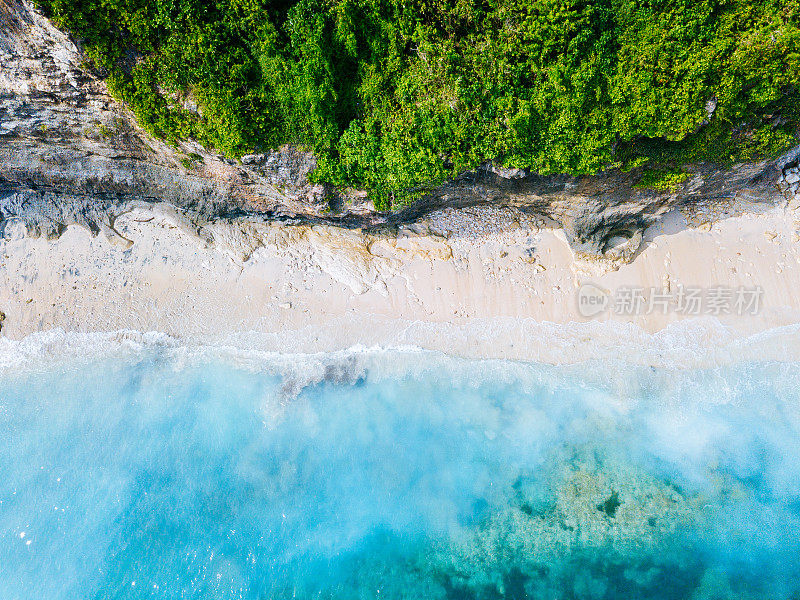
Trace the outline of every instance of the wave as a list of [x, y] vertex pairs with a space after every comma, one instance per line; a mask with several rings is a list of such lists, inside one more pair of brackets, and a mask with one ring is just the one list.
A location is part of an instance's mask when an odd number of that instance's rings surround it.
[[[58, 363], [94, 361], [107, 358], [134, 359], [148, 353], [159, 353], [177, 362], [201, 362], [205, 360], [225, 360], [242, 368], [325, 376], [344, 363], [378, 374], [385, 371], [388, 376], [398, 376], [410, 364], [415, 369], [438, 369], [444, 361], [452, 367], [454, 359], [496, 365], [499, 360], [508, 368], [514, 364], [575, 365], [585, 363], [600, 363], [647, 366], [665, 369], [692, 369], [759, 361], [800, 362], [800, 324], [786, 325], [747, 335], [740, 334], [716, 320], [708, 318], [674, 323], [655, 333], [648, 332], [633, 324], [605, 322], [559, 324], [516, 319], [476, 320], [467, 325], [408, 322], [398, 326], [393, 336], [396, 343], [311, 351], [303, 350], [314, 331], [294, 330], [276, 334], [245, 332], [205, 338], [184, 338], [153, 331], [70, 332], [59, 329], [31, 334], [20, 340], [0, 338], [0, 374], [21, 369], [35, 369]], [[510, 348], [510, 352], [492, 351], [499, 345]], [[402, 355], [405, 361], [394, 360]]]
[[[603, 356], [584, 359], [592, 342], [574, 340], [573, 362], [475, 360], [411, 346], [350, 348], [318, 353], [280, 352], [257, 333], [210, 343], [131, 331], [85, 334], [54, 331], [0, 344], [0, 464], [6, 476], [0, 487], [0, 562], [13, 566], [13, 576], [0, 583], [0, 597], [104, 597], [137, 598], [140, 589], [158, 586], [164, 597], [221, 598], [351, 597], [432, 598], [574, 597], [579, 598], [790, 598], [797, 590], [800, 472], [799, 365], [788, 360], [798, 335], [795, 326], [740, 339], [708, 322], [694, 330], [651, 335], [628, 329], [627, 345]], [[544, 326], [551, 339], [566, 332]]]

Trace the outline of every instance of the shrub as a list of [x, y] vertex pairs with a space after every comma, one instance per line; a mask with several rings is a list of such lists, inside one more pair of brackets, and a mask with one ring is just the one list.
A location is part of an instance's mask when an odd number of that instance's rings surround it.
[[[172, 142], [191, 137], [232, 157], [289, 143], [313, 150], [320, 159], [313, 178], [340, 185], [369, 187], [381, 207], [398, 206], [427, 187], [490, 159], [510, 167], [526, 168], [541, 173], [590, 173], [616, 166], [627, 168], [647, 163], [651, 173], [670, 173], [686, 162], [748, 160], [777, 152], [797, 142], [800, 98], [800, 0], [303, 0], [50, 0], [39, 0], [46, 13], [84, 42], [87, 57], [106, 75], [110, 92], [131, 106], [143, 128]], [[183, 109], [180, 99], [190, 95], [201, 104], [200, 115]]]

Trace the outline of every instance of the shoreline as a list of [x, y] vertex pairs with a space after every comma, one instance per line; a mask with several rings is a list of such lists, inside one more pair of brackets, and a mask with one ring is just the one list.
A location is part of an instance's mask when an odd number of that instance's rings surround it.
[[[63, 330], [68, 332], [159, 331], [188, 342], [236, 342], [286, 352], [331, 351], [359, 344], [370, 346], [412, 345], [465, 356], [561, 361], [564, 355], [598, 353], [658, 331], [668, 338], [682, 322], [692, 340], [690, 320], [700, 318], [698, 342], [748, 335], [800, 322], [800, 213], [800, 145], [774, 157], [726, 165], [706, 161], [681, 166], [687, 178], [674, 189], [641, 187], [643, 171], [612, 169], [591, 175], [546, 175], [498, 167], [490, 160], [441, 184], [401, 212], [377, 212], [366, 190], [337, 190], [308, 181], [317, 161], [312, 154], [289, 145], [237, 161], [187, 140], [173, 147], [143, 131], [131, 111], [111, 98], [104, 82], [85, 70], [80, 49], [27, 0], [6, 7], [7, 27], [0, 32], [2, 119], [0, 142], [0, 313], [5, 314], [0, 337], [17, 340], [41, 331]], [[684, 311], [678, 295], [694, 287], [708, 304], [711, 294], [729, 294], [727, 311]], [[751, 316], [736, 315], [740, 293], [758, 291], [760, 304]]]
[[[304, 337], [305, 331], [288, 331], [277, 334], [245, 332], [212, 338], [175, 337], [158, 331], [145, 332], [130, 330], [80, 332], [55, 329], [32, 333], [17, 340], [0, 337], [0, 373], [43, 367], [64, 361], [64, 365], [110, 359], [124, 359], [147, 356], [152, 352], [180, 363], [218, 359], [254, 370], [275, 364], [292, 365], [290, 371], [300, 371], [309, 366], [343, 367], [347, 370], [361, 359], [385, 366], [380, 357], [425, 357], [425, 363], [442, 361], [478, 361], [559, 367], [588, 365], [650, 368], [672, 371], [715, 368], [744, 363], [800, 363], [800, 324], [786, 325], [747, 335], [735, 332], [715, 320], [681, 321], [655, 333], [648, 333], [634, 326], [609, 323], [587, 324], [561, 324], [529, 322], [503, 323], [507, 334], [513, 328], [519, 333], [506, 337], [513, 342], [501, 352], [487, 353], [485, 348], [470, 345], [476, 338], [476, 330], [446, 326], [431, 327], [425, 324], [404, 324], [402, 344], [360, 344], [344, 347], [326, 346], [326, 331], [310, 347], [305, 341], [293, 343], [292, 338]], [[453, 351], [453, 345], [436, 344], [443, 337], [463, 343], [461, 351]], [[473, 323], [474, 328], [499, 327], [498, 322]], [[518, 341], [528, 334], [536, 341], [523, 344]]]
[[[800, 217], [795, 209], [781, 204], [730, 203], [668, 214], [647, 230], [630, 263], [618, 265], [575, 255], [561, 230], [541, 217], [513, 209], [478, 207], [437, 211], [420, 223], [380, 236], [325, 226], [291, 226], [217, 221], [196, 236], [167, 206], [142, 206], [117, 218], [114, 229], [94, 237], [82, 227], [70, 226], [55, 240], [28, 237], [23, 223], [9, 223], [0, 244], [0, 308], [6, 315], [1, 335], [16, 341], [33, 333], [60, 328], [68, 332], [157, 331], [193, 343], [216, 343], [253, 338], [262, 349], [286, 352], [334, 351], [355, 346], [416, 346], [459, 356], [559, 362], [559, 352], [583, 356], [650, 334], [672, 335], [676, 323], [699, 324], [700, 338], [723, 334], [733, 339], [800, 322], [800, 298], [791, 290], [800, 289], [800, 250], [797, 245]], [[681, 287], [730, 289], [729, 314], [678, 314], [676, 305], [647, 307], [655, 290], [675, 296]], [[586, 318], [577, 302], [583, 290], [602, 289], [608, 296], [608, 306], [594, 318]], [[761, 303], [755, 315], [735, 315], [735, 293], [743, 288], [762, 290]], [[615, 314], [615, 294], [637, 288], [645, 295], [637, 314]]]

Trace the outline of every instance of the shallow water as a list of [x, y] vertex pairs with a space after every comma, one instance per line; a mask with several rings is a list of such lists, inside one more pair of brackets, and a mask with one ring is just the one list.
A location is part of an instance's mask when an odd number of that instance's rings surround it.
[[467, 361], [419, 351], [380, 350], [294, 356], [190, 349], [158, 343], [120, 349], [105, 358], [85, 352], [14, 363], [0, 370], [0, 599], [205, 598], [479, 598], [792, 598], [800, 589], [800, 364], [748, 363], [698, 369], [673, 370], [600, 362], [561, 367], [496, 361]]

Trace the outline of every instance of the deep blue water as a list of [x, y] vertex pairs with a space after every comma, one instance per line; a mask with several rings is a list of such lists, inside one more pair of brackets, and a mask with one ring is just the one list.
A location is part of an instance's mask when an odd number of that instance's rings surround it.
[[430, 353], [387, 351], [308, 357], [254, 356], [244, 362], [213, 353], [188, 356], [173, 348], [151, 348], [103, 359], [62, 359], [0, 371], [0, 598], [61, 600], [123, 598], [261, 599], [316, 598], [586, 599], [651, 598], [797, 598], [800, 589], [800, 367], [795, 364], [743, 364], [699, 370], [670, 370], [602, 363], [561, 367], [493, 361], [457, 360]]

